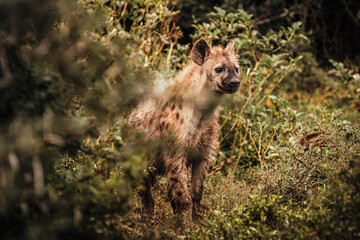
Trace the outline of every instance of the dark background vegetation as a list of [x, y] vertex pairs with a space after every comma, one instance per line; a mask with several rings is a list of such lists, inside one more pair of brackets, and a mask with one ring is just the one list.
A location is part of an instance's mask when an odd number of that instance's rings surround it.
[[250, 1], [242, 0], [229, 1], [225, 0], [220, 0], [216, 1], [179, 1], [176, 8], [181, 10], [178, 23], [184, 33], [184, 37], [180, 42], [185, 43], [189, 41], [189, 35], [194, 31], [191, 27], [193, 16], [200, 21], [206, 20], [206, 13], [212, 11], [215, 6], [221, 7], [228, 11], [233, 11], [240, 8], [246, 10], [248, 13], [253, 14], [255, 19], [257, 20], [256, 25], [260, 32], [264, 34], [270, 29], [277, 31], [283, 26], [296, 21], [302, 21], [301, 32], [311, 39], [311, 47], [317, 58], [321, 63], [326, 65], [329, 58], [339, 61], [350, 60], [359, 62], [360, 45], [358, 41], [358, 36], [360, 35], [359, 8], [359, 2], [355, 0], [347, 0], [313, 1], [307, 0], [303, 1], [261, 0]]
[[[360, 239], [360, 147], [359, 117], [360, 107], [359, 38], [360, 4], [357, 0], [305, 1], [283, 1], [279, 0], [251, 1], [88, 0], [75, 1], [65, 0], [22, 0], [10, 1], [0, 0], [0, 239], [167, 239], [171, 238], [194, 239]], [[155, 219], [143, 222], [140, 201], [136, 193], [146, 172], [147, 160], [153, 156], [154, 143], [145, 141], [143, 132], [128, 136], [124, 126], [129, 113], [152, 87], [165, 85], [188, 62], [191, 45], [202, 36], [212, 45], [223, 45], [234, 39], [242, 70], [241, 90], [227, 100], [221, 113], [220, 144], [207, 178], [203, 202], [214, 207], [181, 236], [176, 236], [175, 231], [181, 223], [178, 216], [174, 216], [166, 199], [166, 179], [159, 177], [154, 193], [156, 202]]]

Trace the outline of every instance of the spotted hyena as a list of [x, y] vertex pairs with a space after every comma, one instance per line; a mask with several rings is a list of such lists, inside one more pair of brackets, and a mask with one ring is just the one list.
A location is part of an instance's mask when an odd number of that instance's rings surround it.
[[[165, 143], [156, 160], [149, 168], [149, 173], [145, 180], [145, 187], [140, 193], [143, 204], [143, 210], [146, 217], [151, 218], [154, 213], [154, 200], [151, 193], [151, 188], [156, 174], [166, 174], [168, 182], [168, 196], [175, 214], [179, 214], [186, 220], [191, 220], [201, 208], [200, 204], [204, 182], [208, 169], [209, 162], [217, 147], [219, 126], [218, 116], [219, 106], [225, 94], [231, 94], [237, 91], [240, 85], [239, 74], [239, 65], [235, 53], [234, 42], [230, 41], [225, 48], [219, 47], [211, 48], [204, 39], [200, 39], [193, 47], [191, 54], [192, 62], [178, 74], [173, 85], [168, 88], [163, 94], [154, 94], [143, 101], [136, 110], [132, 112], [129, 118], [128, 126], [137, 129], [145, 129], [150, 139], [162, 139]], [[191, 179], [191, 188], [189, 191], [186, 179], [186, 169], [192, 166]]]

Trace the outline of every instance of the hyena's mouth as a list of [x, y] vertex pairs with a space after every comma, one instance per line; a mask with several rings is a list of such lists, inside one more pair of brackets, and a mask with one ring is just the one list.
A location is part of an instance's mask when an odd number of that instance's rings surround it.
[[230, 93], [231, 94], [236, 92], [239, 88], [238, 86], [234, 87], [230, 87], [228, 88], [220, 84], [217, 84], [217, 86], [218, 88], [226, 93]]

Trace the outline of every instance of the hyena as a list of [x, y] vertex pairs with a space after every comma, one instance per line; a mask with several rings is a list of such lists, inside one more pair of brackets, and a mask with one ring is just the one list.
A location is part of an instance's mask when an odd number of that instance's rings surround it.
[[[154, 163], [148, 169], [148, 174], [145, 180], [144, 188], [140, 193], [143, 205], [143, 214], [150, 219], [154, 213], [154, 200], [151, 193], [151, 188], [156, 174], [166, 174], [168, 182], [168, 196], [175, 214], [180, 214], [184, 220], [191, 221], [202, 208], [200, 204], [202, 196], [204, 182], [208, 169], [209, 162], [217, 147], [219, 126], [218, 116], [219, 106], [225, 94], [232, 94], [238, 90], [240, 83], [239, 65], [235, 53], [234, 44], [232, 40], [223, 48], [218, 46], [211, 48], [203, 38], [195, 43], [191, 52], [192, 62], [177, 75], [173, 84], [162, 94], [149, 97], [144, 101], [131, 113], [128, 123], [129, 127], [137, 130], [146, 129], [146, 133], [149, 139], [161, 139], [166, 142]], [[191, 179], [191, 188], [189, 191], [186, 179], [186, 169], [192, 166]]]

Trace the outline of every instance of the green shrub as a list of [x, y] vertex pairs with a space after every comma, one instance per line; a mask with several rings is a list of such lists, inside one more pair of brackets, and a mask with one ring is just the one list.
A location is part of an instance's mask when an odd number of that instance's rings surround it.
[[306, 202], [306, 206], [300, 207], [291, 201], [284, 201], [283, 197], [276, 195], [250, 195], [247, 203], [236, 207], [230, 210], [226, 208], [220, 208], [209, 213], [197, 228], [184, 238], [189, 239], [337, 239], [341, 238], [352, 239], [357, 239], [360, 233], [359, 224], [360, 219], [359, 198], [359, 162], [357, 159], [349, 170], [345, 170], [340, 173], [340, 180], [332, 180], [321, 188], [320, 194], [315, 194], [315, 191], [309, 191], [309, 198]]
[[[176, 23], [179, 12], [172, 1], [165, 0], [147, 1], [115, 1], [111, 0], [79, 1], [80, 6], [70, 1], [40, 1], [18, 0], [0, 3], [0, 192], [0, 209], [1, 239], [56, 239], [60, 238], [115, 239], [166, 239], [175, 237], [174, 230], [179, 224], [179, 218], [172, 215], [170, 206], [166, 201], [166, 180], [159, 178], [154, 195], [156, 200], [155, 219], [145, 222], [141, 221], [140, 199], [134, 193], [142, 180], [147, 164], [145, 160], [153, 156], [153, 145], [145, 141], [142, 133], [132, 136], [123, 135], [126, 116], [155, 81], [166, 79], [187, 63], [190, 44], [178, 44], [182, 33]], [[221, 114], [220, 146], [206, 184], [203, 201], [218, 210], [211, 211], [181, 238], [198, 239], [322, 239], [359, 239], [359, 134], [357, 105], [359, 101], [359, 77], [355, 66], [332, 61], [333, 69], [321, 69], [309, 49], [307, 38], [299, 33], [301, 23], [296, 22], [275, 32], [271, 30], [261, 35], [256, 27], [253, 16], [242, 10], [231, 13], [217, 7], [208, 16], [208, 22], [194, 23], [193, 41], [203, 37], [211, 43], [225, 45], [230, 39], [234, 39], [242, 68], [241, 92], [229, 98]], [[320, 86], [324, 93], [314, 88]]]
[[122, 115], [138, 102], [139, 96], [145, 92], [146, 86], [144, 82], [146, 72], [137, 69], [136, 61], [140, 58], [132, 51], [131, 43], [116, 36], [107, 42], [98, 34], [96, 29], [107, 24], [105, 16], [97, 10], [89, 14], [70, 1], [34, 1], [20, 0], [0, 3], [0, 49], [0, 74], [1, 78], [0, 99], [1, 120], [0, 127], [0, 180], [0, 218], [2, 239], [51, 239], [76, 237], [97, 238], [101, 236], [121, 236], [121, 231], [114, 231], [114, 223], [108, 220], [115, 216], [123, 215], [130, 210], [129, 200], [142, 178], [146, 164], [143, 160], [147, 154], [140, 135], [133, 148], [128, 147], [120, 148], [124, 144], [121, 137]]

